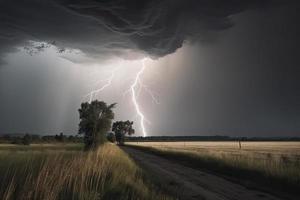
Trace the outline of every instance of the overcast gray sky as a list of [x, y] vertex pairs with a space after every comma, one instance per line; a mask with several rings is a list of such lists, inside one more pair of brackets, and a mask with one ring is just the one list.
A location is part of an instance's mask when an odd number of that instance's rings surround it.
[[77, 111], [82, 101], [89, 101], [89, 92], [103, 87], [114, 72], [110, 85], [94, 97], [109, 103], [117, 102], [116, 120], [135, 120], [136, 135], [141, 135], [140, 119], [136, 112], [129, 89], [142, 66], [142, 59], [145, 58], [145, 69], [140, 79], [144, 87], [136, 87], [137, 101], [146, 119], [145, 124], [148, 135], [214, 135], [251, 136], [300, 136], [300, 120], [299, 17], [300, 4], [295, 1], [284, 3], [280, 1], [216, 1], [181, 0], [105, 1], [48, 1], [31, 0], [25, 1], [9, 0], [0, 0], [0, 133], [28, 132], [42, 134], [77, 133], [79, 119]]

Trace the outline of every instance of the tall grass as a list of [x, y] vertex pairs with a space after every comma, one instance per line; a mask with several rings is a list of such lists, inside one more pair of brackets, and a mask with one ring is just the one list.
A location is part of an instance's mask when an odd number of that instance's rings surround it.
[[161, 194], [155, 194], [156, 190], [148, 183], [146, 182], [141, 170], [135, 164], [124, 152], [114, 145], [107, 144], [92, 152], [70, 151], [20, 151], [16, 152], [4, 151], [0, 153], [0, 199], [7, 200], [15, 199], [46, 200], [67, 199], [82, 200], [105, 199], [165, 199], [169, 198]]

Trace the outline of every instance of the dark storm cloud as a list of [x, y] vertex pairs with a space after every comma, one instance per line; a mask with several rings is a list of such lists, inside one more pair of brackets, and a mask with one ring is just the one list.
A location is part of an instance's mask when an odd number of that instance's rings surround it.
[[99, 20], [100, 23], [111, 31], [127, 37], [136, 45], [136, 48], [154, 56], [162, 56], [173, 52], [180, 48], [185, 40], [205, 40], [209, 33], [226, 29], [233, 25], [229, 17], [246, 9], [265, 5], [266, 1], [237, 1], [233, 0], [229, 1], [211, 0], [189, 0], [185, 1], [181, 0], [167, 0], [163, 1], [159, 0], [114, 0], [112, 1], [100, 1], [93, 3], [95, 1], [76, 1], [76, 3], [66, 3], [67, 7], [85, 15], [92, 16]]
[[7, 53], [15, 51], [16, 47], [20, 47], [28, 46], [28, 41], [54, 42], [59, 47], [67, 47], [73, 49], [79, 49], [90, 56], [97, 56], [107, 54], [119, 54], [119, 48], [111, 49], [107, 47], [113, 42], [130, 44], [130, 41], [126, 41], [126, 38], [110, 33], [101, 26], [99, 26], [97, 21], [87, 17], [85, 17], [72, 13], [61, 5], [52, 1], [28, 0], [12, 0], [7, 1], [1, 1], [0, 6], [0, 53]]
[[130, 58], [134, 58], [141, 55], [141, 53], [145, 53], [153, 57], [158, 57], [172, 53], [182, 46], [185, 41], [208, 41], [214, 33], [231, 27], [233, 24], [231, 20], [231, 16], [248, 9], [263, 7], [267, 5], [268, 1], [262, 0], [258, 1], [248, 0], [241, 1], [237, 0], [224, 1], [220, 0], [129, 0], [110, 0], [95, 1], [89, 0], [58, 0], [54, 1], [46, 0], [1, 0], [0, 5], [0, 54], [14, 51], [17, 46], [26, 46], [27, 40], [42, 41], [55, 41], [57, 46], [78, 49], [92, 57], [112, 55], [123, 56]]

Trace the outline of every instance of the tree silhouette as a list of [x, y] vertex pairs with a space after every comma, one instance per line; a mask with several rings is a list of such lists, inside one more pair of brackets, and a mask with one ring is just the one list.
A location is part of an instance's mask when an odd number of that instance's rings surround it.
[[65, 137], [62, 131], [58, 136], [56, 133], [55, 138], [55, 140], [59, 142], [64, 142]]
[[134, 134], [135, 130], [132, 128], [133, 122], [131, 122], [128, 120], [126, 121], [117, 121], [113, 123], [112, 129], [115, 133], [116, 140], [119, 145], [123, 145], [124, 144], [125, 136], [126, 134], [130, 135]]
[[110, 127], [111, 127], [112, 119], [114, 118], [114, 114], [112, 110], [115, 106], [116, 104], [107, 105], [105, 102], [96, 100], [90, 103], [86, 102], [81, 104], [81, 108], [77, 111], [79, 111], [80, 118], [79, 129], [79, 134], [84, 134], [84, 138], [85, 148], [86, 150], [95, 149], [101, 144], [103, 144], [106, 140], [106, 132], [109, 131]]
[[31, 138], [29, 134], [25, 134], [23, 138], [22, 139], [22, 144], [25, 145], [30, 145], [31, 141]]

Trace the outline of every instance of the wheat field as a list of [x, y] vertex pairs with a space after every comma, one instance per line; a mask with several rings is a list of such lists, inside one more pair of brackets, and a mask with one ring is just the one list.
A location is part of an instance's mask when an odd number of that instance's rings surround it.
[[239, 147], [239, 143], [235, 141], [230, 141], [226, 142], [220, 141], [206, 142], [202, 141], [196, 142], [181, 142], [127, 142], [131, 145], [136, 145], [152, 147], [161, 149], [178, 151], [182, 151], [202, 154], [215, 155], [221, 155], [219, 154], [234, 156], [243, 156], [255, 158], [259, 159], [264, 158], [268, 159], [270, 158], [281, 158], [296, 162], [300, 160], [300, 142], [241, 142], [241, 148]]
[[215, 169], [219, 172], [235, 176], [240, 172], [257, 175], [265, 178], [276, 179], [276, 181], [286, 185], [289, 184], [296, 187], [300, 187], [300, 142], [241, 142], [241, 149], [238, 142], [235, 141], [221, 142], [130, 142], [129, 144], [134, 146], [150, 148], [162, 155], [170, 156], [176, 159], [177, 158], [189, 157], [191, 163], [197, 160], [201, 162], [201, 165], [206, 166], [210, 171]]

